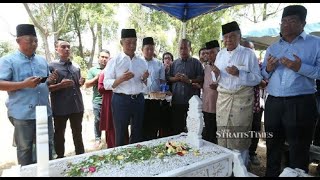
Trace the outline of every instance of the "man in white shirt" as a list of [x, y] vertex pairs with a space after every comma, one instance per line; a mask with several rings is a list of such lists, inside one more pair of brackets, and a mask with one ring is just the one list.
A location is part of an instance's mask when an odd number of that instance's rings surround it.
[[223, 42], [225, 47], [218, 54], [215, 62], [216, 68], [212, 71], [220, 73], [220, 78], [218, 78], [218, 97], [216, 107], [217, 132], [218, 144], [231, 149], [238, 149], [240, 152], [246, 166], [248, 163], [248, 149], [251, 142], [250, 135], [253, 112], [253, 102], [254, 96], [253, 91], [253, 87], [261, 82], [262, 78], [259, 67], [257, 57], [253, 51], [240, 45], [241, 36], [241, 32], [237, 22], [233, 21], [222, 26]]
[[111, 103], [115, 132], [115, 146], [120, 146], [125, 145], [128, 125], [131, 123], [131, 132], [129, 144], [143, 141], [142, 130], [144, 111], [144, 104], [145, 102], [143, 92], [146, 85], [149, 74], [147, 70], [147, 65], [143, 59], [135, 55], [137, 40], [135, 29], [122, 29], [120, 42], [123, 49], [123, 52], [111, 59], [104, 70], [104, 79], [103, 83], [106, 90], [113, 90], [113, 95]]
[[[147, 87], [145, 90], [145, 95], [153, 92], [161, 92], [160, 85], [166, 83], [165, 75], [165, 71], [163, 63], [157, 59], [153, 57], [155, 44], [152, 37], [147, 37], [143, 39], [142, 50], [143, 55], [142, 59], [144, 59], [147, 64], [149, 75], [147, 82]], [[145, 109], [143, 127], [143, 131], [144, 141], [149, 140], [157, 138], [158, 130], [160, 129], [161, 113], [161, 107], [162, 101], [159, 99], [145, 99]]]

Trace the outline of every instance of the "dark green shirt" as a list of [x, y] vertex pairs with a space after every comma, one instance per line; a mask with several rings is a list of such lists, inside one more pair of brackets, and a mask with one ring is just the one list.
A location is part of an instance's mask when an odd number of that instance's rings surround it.
[[[93, 87], [93, 97], [92, 102], [98, 104], [102, 104], [102, 95], [99, 93], [98, 88], [98, 83], [96, 83]], [[100, 74], [101, 70], [103, 70], [99, 67], [101, 66], [97, 66], [90, 68], [87, 75], [87, 79], [89, 80], [93, 79], [96, 75]]]

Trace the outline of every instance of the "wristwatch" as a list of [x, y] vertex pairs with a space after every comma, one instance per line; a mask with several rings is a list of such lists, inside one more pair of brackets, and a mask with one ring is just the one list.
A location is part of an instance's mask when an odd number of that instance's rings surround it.
[[192, 79], [189, 79], [189, 83], [192, 84]]

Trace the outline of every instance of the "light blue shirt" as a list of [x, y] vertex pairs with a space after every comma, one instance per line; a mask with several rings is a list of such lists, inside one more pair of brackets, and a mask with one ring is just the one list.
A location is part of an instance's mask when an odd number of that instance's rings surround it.
[[[320, 79], [320, 38], [312, 35], [308, 35], [304, 32], [303, 32], [298, 36], [290, 43], [287, 42], [282, 38], [277, 42], [268, 47], [266, 53], [262, 67], [262, 74], [265, 79], [268, 79], [269, 82], [266, 90], [270, 95], [278, 97], [297, 96], [297, 95], [312, 94], [316, 92], [316, 84], [315, 79]], [[278, 63], [274, 71], [267, 73], [266, 70], [267, 61], [269, 54], [278, 58], [286, 57], [291, 60], [295, 61], [293, 54], [297, 55], [301, 60], [302, 64], [298, 72], [296, 72], [286, 67], [279, 62]]]
[[[49, 91], [47, 83], [40, 83], [37, 87], [33, 88], [27, 88], [21, 89], [14, 91], [8, 91], [8, 98], [6, 101], [6, 105], [8, 109], [8, 116], [19, 120], [36, 119], [35, 110], [36, 105], [47, 105], [47, 115], [51, 116], [52, 112], [49, 103]], [[17, 51], [9, 55], [5, 56], [0, 59], [0, 80], [6, 81], [19, 82], [24, 80], [29, 77], [35, 76], [46, 77], [49, 75], [49, 69], [47, 61], [42, 57], [34, 54], [31, 58], [29, 58], [19, 51]]]
[[152, 58], [152, 60], [148, 61], [143, 57], [140, 57], [145, 60], [147, 64], [149, 74], [146, 90], [145, 88], [145, 93], [147, 94], [151, 92], [158, 92], [162, 89], [160, 89], [161, 80], [165, 81], [165, 70], [164, 66], [162, 62], [155, 58]]

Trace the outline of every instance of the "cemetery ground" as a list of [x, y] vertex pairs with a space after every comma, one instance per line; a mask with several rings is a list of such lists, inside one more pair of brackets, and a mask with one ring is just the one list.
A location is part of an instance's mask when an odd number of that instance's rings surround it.
[[[13, 127], [9, 121], [7, 117], [7, 111], [4, 103], [7, 97], [7, 93], [3, 91], [0, 91], [0, 140], [1, 144], [0, 153], [0, 177], [3, 170], [11, 167], [17, 164], [16, 152], [16, 148], [12, 146], [13, 134]], [[85, 114], [83, 120], [82, 126], [83, 128], [82, 132], [84, 145], [86, 152], [96, 151], [93, 146], [95, 141], [94, 138], [94, 131], [93, 122], [94, 120], [92, 112], [91, 99], [91, 93], [88, 91], [83, 91], [83, 98], [85, 106]], [[258, 157], [261, 163], [257, 166], [252, 165], [248, 171], [260, 177], [264, 176], [266, 167], [266, 152], [265, 141], [260, 140], [257, 150]], [[70, 126], [68, 121], [65, 136], [65, 156], [71, 156], [75, 155], [74, 148]], [[310, 163], [310, 170], [309, 174], [315, 175], [316, 171], [315, 170], [317, 165]], [[102, 141], [103, 143], [101, 148], [106, 148], [105, 139], [105, 134], [103, 130], [102, 135]]]

